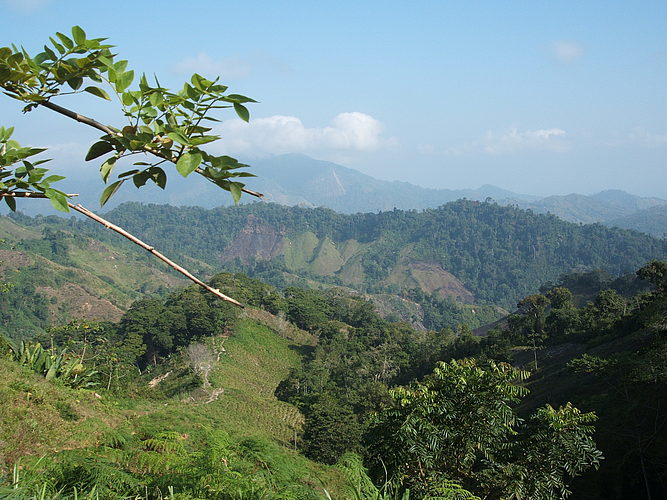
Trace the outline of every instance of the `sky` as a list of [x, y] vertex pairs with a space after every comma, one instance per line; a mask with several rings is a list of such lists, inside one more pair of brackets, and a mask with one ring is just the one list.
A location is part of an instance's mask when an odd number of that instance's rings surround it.
[[[195, 71], [207, 77], [219, 76], [232, 92], [256, 98], [248, 125], [229, 112], [217, 128], [222, 137], [215, 150], [247, 159], [285, 153], [300, 153], [345, 165], [380, 179], [405, 181], [425, 187], [459, 189], [491, 184], [520, 193], [543, 195], [577, 193], [590, 194], [606, 189], [622, 189], [638, 195], [667, 198], [667, 2], [606, 0], [444, 1], [223, 1], [98, 2], [73, 0], [0, 0], [0, 47], [15, 43], [35, 54], [55, 31], [69, 32], [72, 25], [80, 25], [90, 37], [106, 37], [135, 72], [158, 76], [162, 84], [176, 90]], [[20, 104], [0, 95], [0, 125], [16, 125], [16, 138], [29, 145], [49, 146], [53, 165], [75, 174], [79, 168], [93, 168], [82, 159], [97, 133], [41, 108], [22, 116]], [[56, 102], [113, 125], [122, 120], [114, 105], [91, 97], [65, 96]]]

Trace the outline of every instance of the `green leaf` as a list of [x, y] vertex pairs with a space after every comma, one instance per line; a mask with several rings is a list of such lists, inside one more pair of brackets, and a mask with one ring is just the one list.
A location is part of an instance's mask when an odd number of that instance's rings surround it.
[[230, 94], [226, 96], [228, 100], [239, 103], [245, 103], [247, 102], [256, 103], [257, 101], [249, 97], [238, 94]]
[[48, 185], [49, 184], [65, 179], [65, 177], [60, 175], [51, 175], [40, 181], [43, 183]]
[[91, 146], [85, 158], [86, 161], [89, 161], [99, 157], [107, 153], [112, 151], [114, 149], [111, 143], [104, 141], [98, 141]]
[[128, 60], [120, 60], [113, 63], [113, 67], [115, 71], [119, 74], [121, 74], [125, 72], [128, 64]]
[[229, 185], [229, 190], [232, 195], [235, 204], [238, 204], [242, 194], [242, 189], [244, 186], [244, 184], [236, 182], [230, 182]]
[[8, 197], [4, 197], [6, 203], [10, 209], [11, 210], [14, 212], [16, 211], [16, 202], [14, 198], [12, 197], [6, 196]]
[[183, 177], [187, 177], [191, 173], [201, 164], [202, 160], [202, 155], [199, 153], [184, 153], [178, 160], [176, 164], [176, 168]]
[[189, 139], [179, 132], [170, 132], [166, 134], [168, 138], [172, 139], [175, 142], [177, 142], [184, 145], [189, 145], [190, 142]]
[[[74, 44], [72, 40], [70, 38], [63, 34], [57, 31], [56, 35], [67, 48], [69, 49], [73, 48]], [[54, 43], [54, 45], [59, 51], [61, 50], [57, 47], [56, 42], [51, 39], [52, 43]]]
[[115, 165], [117, 159], [116, 157], [112, 157], [103, 164], [100, 169], [101, 176], [104, 182], [107, 183]]
[[44, 48], [44, 61], [47, 58], [53, 61], [57, 61], [57, 57], [55, 54], [49, 47], [45, 45]]
[[89, 86], [84, 89], [84, 92], [87, 92], [98, 97], [102, 98], [106, 100], [111, 100], [107, 92], [101, 88], [92, 86]]
[[134, 175], [139, 172], [141, 171], [137, 169], [132, 169], [134, 170], [127, 171], [122, 173], [118, 175], [118, 178], [122, 178]]
[[122, 92], [130, 86], [134, 78], [134, 71], [130, 70], [117, 76], [116, 83], [116, 88], [117, 92]]
[[201, 136], [199, 137], [192, 137], [190, 140], [191, 145], [195, 146], [199, 146], [205, 144], [216, 141], [216, 140], [220, 139], [220, 136]]
[[153, 180], [161, 189], [165, 189], [167, 181], [167, 176], [163, 169], [158, 167], [154, 167], [151, 171], [151, 175]]
[[0, 141], [3, 142], [9, 140], [14, 131], [14, 127], [10, 127], [6, 128], [4, 127], [0, 127]]
[[129, 92], [124, 92], [122, 95], [122, 101], [125, 106], [130, 106], [135, 103], [135, 102], [131, 93]]
[[154, 92], [150, 94], [149, 99], [150, 103], [154, 106], [156, 107], [164, 101], [163, 95], [159, 92]]
[[149, 170], [145, 170], [138, 173], [132, 177], [133, 182], [137, 188], [144, 186], [147, 181], [150, 177], [151, 176]]
[[60, 211], [65, 212], [69, 212], [68, 202], [66, 196], [62, 193], [56, 190], [52, 189], [46, 189], [45, 194], [49, 199], [53, 207]]
[[86, 35], [84, 31], [81, 27], [77, 26], [73, 26], [72, 29], [72, 33], [74, 40], [75, 41], [77, 45], [82, 45], [86, 40]]
[[243, 121], [248, 122], [249, 120], [249, 112], [246, 107], [238, 103], [234, 103], [233, 105], [235, 110], [237, 114]]
[[113, 183], [106, 188], [103, 192], [100, 199], [100, 206], [104, 206], [111, 197], [115, 194], [125, 181], [125, 179], [123, 179]]
[[83, 78], [76, 76], [78, 77], [74, 77], [67, 80], [67, 84], [74, 90], [78, 90], [81, 86], [83, 82]]

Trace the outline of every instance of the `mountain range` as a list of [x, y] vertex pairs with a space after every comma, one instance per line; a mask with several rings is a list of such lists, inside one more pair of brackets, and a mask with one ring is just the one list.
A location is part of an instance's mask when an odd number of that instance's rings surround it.
[[[578, 223], [597, 223], [645, 232], [661, 238], [667, 231], [667, 200], [653, 197], [641, 197], [619, 190], [606, 190], [593, 195], [573, 194], [543, 197], [517, 193], [487, 184], [475, 189], [440, 189], [426, 188], [405, 182], [380, 180], [344, 166], [298, 154], [289, 154], [251, 161], [251, 171], [258, 176], [248, 180], [248, 186], [264, 194], [264, 200], [285, 205], [309, 207], [326, 207], [342, 213], [350, 213], [435, 208], [445, 203], [463, 198], [480, 201], [491, 199], [502, 205], [513, 205], [539, 213], [551, 213], [567, 221]], [[203, 179], [192, 176], [186, 180], [172, 174], [166, 191], [150, 184], [138, 191], [129, 187], [120, 190], [107, 206], [112, 208], [126, 201], [133, 201], [210, 208], [231, 204], [231, 197]], [[75, 177], [71, 176], [63, 182], [62, 189], [81, 194], [77, 201], [93, 209], [98, 206], [98, 198], [102, 185], [96, 170], [88, 167]], [[48, 203], [36, 201], [20, 203], [20, 209], [28, 214], [53, 213]], [[253, 202], [254, 198], [244, 197], [243, 202]]]

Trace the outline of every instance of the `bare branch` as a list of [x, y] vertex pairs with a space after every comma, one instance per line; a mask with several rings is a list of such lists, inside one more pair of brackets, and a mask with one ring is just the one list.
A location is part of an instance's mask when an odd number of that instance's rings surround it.
[[111, 128], [93, 119], [80, 114], [51, 102], [49, 100], [45, 100], [38, 103], [43, 106], [56, 112], [97, 129], [108, 135], [116, 135], [123, 136], [117, 131], [115, 131]]
[[[44, 193], [38, 192], [18, 192], [4, 192], [0, 193], [0, 197], [25, 198], [48, 198]], [[75, 197], [80, 195], [78, 194], [71, 193], [69, 194], [65, 194], [66, 197]]]
[[241, 303], [232, 298], [225, 295], [217, 289], [210, 286], [193, 275], [188, 271], [174, 262], [152, 247], [120, 227], [108, 221], [79, 204], [80, 205], [74, 205], [68, 202], [68, 206], [72, 209], [86, 216], [123, 236], [155, 256], [177, 271], [184, 275], [189, 279], [203, 288], [217, 296], [219, 298], [242, 308], [244, 307]]

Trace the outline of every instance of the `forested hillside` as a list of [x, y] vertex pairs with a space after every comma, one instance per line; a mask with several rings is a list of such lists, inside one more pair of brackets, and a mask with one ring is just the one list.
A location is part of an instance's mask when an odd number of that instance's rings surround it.
[[[665, 242], [636, 232], [611, 229], [598, 225], [573, 225], [557, 218], [490, 203], [458, 201], [436, 209], [345, 215], [325, 209], [309, 209], [264, 203], [210, 210], [153, 205], [128, 204], [112, 211], [108, 217], [205, 277], [220, 269], [240, 271], [261, 278], [277, 286], [340, 286], [366, 295], [385, 318], [402, 319], [421, 329], [438, 329], [465, 323], [475, 328], [502, 317], [522, 297], [567, 272], [600, 269], [621, 276], [649, 260], [665, 256]], [[29, 218], [19, 214], [2, 220], [4, 239], [0, 261], [5, 276], [13, 287], [0, 297], [5, 331], [14, 336], [70, 318], [93, 319], [117, 319], [139, 291], [164, 291], [181, 281], [147, 254], [106, 229], [87, 222], [50, 217]]]
[[321, 291], [290, 287], [282, 291], [242, 275], [218, 274], [210, 284], [228, 290], [249, 306], [244, 312], [192, 286], [159, 298], [145, 298], [134, 303], [119, 323], [75, 323], [56, 328], [21, 344], [2, 342], [2, 395], [10, 403], [0, 410], [4, 470], [9, 473], [0, 489], [18, 499], [31, 498], [40, 491], [55, 498], [140, 498], [184, 498], [391, 499], [448, 497], [502, 499], [510, 495], [541, 500], [563, 497], [571, 488], [574, 499], [641, 499], [650, 491], [658, 499], [664, 492], [664, 365], [665, 263], [654, 262], [640, 269], [636, 277], [611, 282], [601, 273], [567, 274], [555, 287], [522, 299], [506, 325], [481, 338], [472, 336], [468, 327], [425, 332], [379, 318], [370, 302], [335, 290]]
[[[127, 204], [108, 213], [110, 219], [171, 254], [203, 260], [213, 267], [223, 266], [245, 271], [279, 285], [286, 285], [294, 275], [332, 284], [338, 284], [369, 292], [401, 292], [414, 289], [463, 302], [494, 304], [510, 308], [523, 296], [536, 291], [544, 283], [555, 280], [563, 273], [575, 270], [603, 269], [615, 275], [631, 272], [649, 260], [667, 255], [666, 243], [643, 234], [601, 226], [570, 224], [556, 217], [494, 204], [461, 200], [436, 209], [343, 215], [326, 209], [308, 209], [259, 203], [250, 205], [209, 210], [152, 205]], [[72, 228], [100, 238], [109, 238], [104, 231], [86, 223], [71, 223]]]

